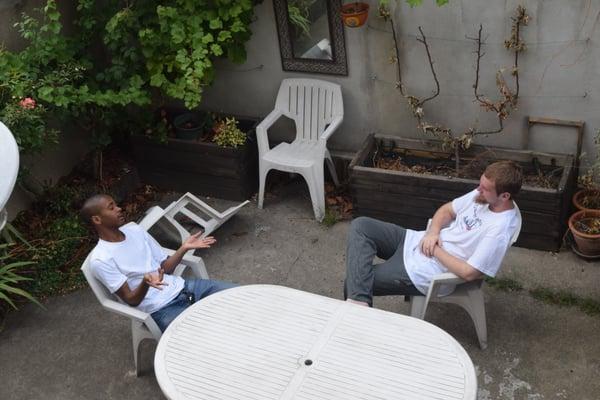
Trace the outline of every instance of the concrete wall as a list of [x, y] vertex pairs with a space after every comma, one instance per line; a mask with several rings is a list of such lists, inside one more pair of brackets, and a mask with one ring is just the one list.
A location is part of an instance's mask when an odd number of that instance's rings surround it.
[[[519, 109], [509, 117], [501, 134], [478, 139], [478, 143], [520, 149], [524, 147], [527, 128], [526, 115], [586, 121], [584, 149], [588, 154], [592, 151], [593, 135], [600, 125], [600, 2], [595, 0], [541, 0], [515, 1], [451, 0], [448, 6], [436, 7], [434, 0], [425, 0], [423, 6], [412, 9], [402, 0], [397, 0], [392, 7], [400, 34], [401, 64], [407, 91], [423, 97], [433, 92], [434, 85], [424, 47], [415, 40], [421, 25], [428, 39], [441, 87], [441, 95], [426, 105], [427, 120], [447, 125], [455, 131], [462, 131], [477, 122], [482, 128], [496, 128], [496, 119], [473, 102], [474, 62], [474, 44], [465, 36], [475, 36], [480, 23], [484, 25], [485, 55], [481, 63], [480, 92], [493, 99], [498, 99], [495, 83], [496, 69], [512, 66], [512, 54], [504, 49], [503, 42], [510, 35], [511, 17], [520, 3], [526, 7], [532, 20], [522, 33], [529, 49], [520, 56], [521, 93]], [[254, 34], [248, 46], [248, 61], [242, 66], [219, 63], [216, 83], [204, 93], [203, 106], [228, 112], [264, 116], [272, 109], [280, 80], [287, 77], [311, 76], [339, 83], [343, 87], [345, 118], [342, 128], [330, 140], [330, 149], [356, 151], [367, 134], [373, 132], [409, 137], [419, 137], [414, 120], [403, 98], [395, 88], [395, 66], [388, 63], [393, 47], [389, 26], [376, 16], [377, 1], [371, 0], [371, 11], [367, 24], [361, 28], [345, 28], [349, 73], [347, 77], [282, 71], [272, 0], [266, 0], [256, 8], [257, 19], [252, 28]], [[533, 127], [529, 148], [541, 151], [575, 152], [576, 130], [567, 128]]]
[[[70, 132], [63, 135], [59, 144], [37, 155], [22, 158], [21, 163], [28, 166], [31, 172], [31, 182], [35, 185], [40, 187], [44, 184], [55, 184], [59, 178], [67, 174], [89, 149], [89, 145], [86, 138], [76, 132]], [[0, 2], [0, 43], [8, 50], [17, 51], [26, 44], [12, 25], [20, 19], [21, 13], [25, 12], [33, 15], [35, 8], [43, 7], [45, 0], [6, 0]], [[31, 195], [17, 186], [14, 191], [7, 205], [10, 220], [14, 217], [17, 212], [27, 207], [32, 199]], [[59, 1], [58, 4], [63, 15], [63, 24], [68, 33], [72, 28], [71, 22], [74, 14], [73, 1]], [[63, 130], [73, 131], [67, 127]]]

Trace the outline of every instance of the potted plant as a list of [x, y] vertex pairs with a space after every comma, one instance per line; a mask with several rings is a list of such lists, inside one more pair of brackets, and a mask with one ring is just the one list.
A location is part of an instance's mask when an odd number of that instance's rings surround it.
[[594, 258], [600, 256], [600, 210], [583, 209], [576, 212], [569, 218], [568, 224], [576, 245], [576, 252], [585, 257], [592, 257]]
[[207, 126], [204, 134], [192, 140], [183, 140], [175, 137], [173, 124], [177, 115], [182, 111], [175, 109], [161, 110], [158, 120], [149, 128], [143, 130], [144, 134], [139, 133], [131, 135], [134, 156], [142, 182], [160, 187], [167, 190], [190, 191], [201, 195], [239, 201], [246, 200], [256, 192], [258, 180], [258, 157], [255, 136], [255, 126], [259, 123], [259, 118], [235, 116], [212, 113], [208, 119], [213, 126]]
[[196, 113], [188, 112], [180, 115], [174, 118], [173, 123], [175, 134], [178, 139], [189, 140], [196, 140], [205, 132], [207, 127], [210, 127], [211, 122], [209, 114], [200, 112]]
[[341, 6], [341, 15], [345, 26], [353, 28], [355, 27], [359, 27], [365, 24], [368, 16], [369, 4], [362, 2], [355, 2], [351, 3], [345, 4]]
[[595, 151], [595, 158], [593, 163], [585, 174], [579, 177], [579, 182], [582, 189], [576, 192], [573, 197], [573, 204], [577, 210], [583, 210], [587, 209], [600, 210], [600, 186], [599, 182], [600, 178], [600, 129], [597, 129], [595, 139], [594, 137]]

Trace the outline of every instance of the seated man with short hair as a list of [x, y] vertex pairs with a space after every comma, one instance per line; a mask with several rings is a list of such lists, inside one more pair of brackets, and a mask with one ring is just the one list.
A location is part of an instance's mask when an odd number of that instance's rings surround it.
[[190, 250], [209, 247], [217, 241], [212, 237], [200, 238], [201, 232], [190, 236], [173, 255], [167, 256], [155, 239], [135, 223], [124, 226], [124, 217], [121, 209], [110, 196], [101, 194], [87, 199], [81, 210], [82, 217], [91, 223], [98, 235], [99, 240], [90, 257], [90, 266], [94, 275], [111, 293], [115, 293], [122, 301], [142, 311], [150, 314], [162, 331], [184, 310], [195, 301], [214, 293], [235, 286], [234, 284], [214, 280], [196, 279], [185, 279], [171, 274], [180, 263], [185, 253]]
[[[518, 226], [519, 218], [512, 199], [520, 190], [522, 183], [522, 168], [512, 161], [501, 161], [489, 165], [481, 177], [478, 188], [440, 207], [433, 216], [431, 223], [426, 231], [416, 231], [366, 217], [360, 217], [352, 221], [347, 244], [347, 268], [344, 295], [347, 300], [358, 304], [372, 306], [372, 297], [379, 295], [425, 295], [433, 277], [441, 273], [451, 272], [468, 282], [486, 275], [493, 277], [498, 272], [503, 258], [511, 243], [511, 238]], [[440, 295], [450, 294], [454, 287], [447, 285], [440, 289]], [[373, 260], [375, 256], [385, 259], [384, 263], [373, 266]]]

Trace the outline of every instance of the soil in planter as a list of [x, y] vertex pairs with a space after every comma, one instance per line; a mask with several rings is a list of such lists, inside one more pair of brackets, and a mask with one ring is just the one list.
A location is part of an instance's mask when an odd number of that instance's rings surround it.
[[581, 204], [586, 208], [593, 209], [600, 209], [600, 195], [596, 194], [591, 196], [586, 196], [581, 200]]
[[[478, 180], [491, 160], [493, 155], [484, 153], [474, 158], [463, 158], [457, 175], [455, 167], [455, 161], [453, 157], [442, 156], [435, 158], [425, 156], [426, 152], [394, 149], [386, 152], [381, 147], [368, 158], [364, 166], [405, 172], [409, 172], [426, 175], [437, 175]], [[519, 163], [523, 169], [524, 179], [523, 184], [543, 188], [557, 188], [563, 171], [563, 167], [542, 165], [535, 161], [529, 164]]]
[[583, 218], [574, 222], [574, 227], [579, 231], [583, 233], [591, 235], [595, 235], [600, 234], [600, 218], [592, 217]]

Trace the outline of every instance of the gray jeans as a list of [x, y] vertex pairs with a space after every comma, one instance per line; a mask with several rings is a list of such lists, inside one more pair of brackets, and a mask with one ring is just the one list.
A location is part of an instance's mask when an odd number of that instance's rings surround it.
[[[346, 262], [346, 277], [344, 291], [344, 298], [350, 298], [354, 300], [365, 302], [372, 306], [372, 296], [397, 295], [423, 295], [413, 284], [406, 271], [403, 256], [403, 250], [406, 233], [406, 229], [393, 224], [366, 217], [359, 217], [352, 221], [347, 243]], [[373, 265], [374, 256], [386, 260], [384, 263]]]

